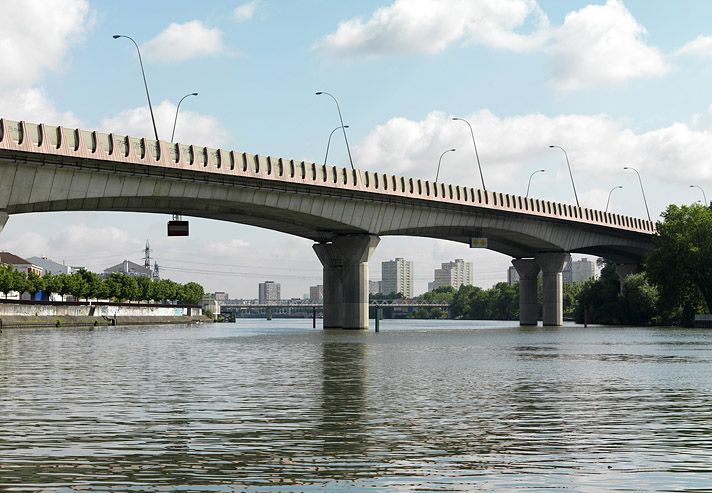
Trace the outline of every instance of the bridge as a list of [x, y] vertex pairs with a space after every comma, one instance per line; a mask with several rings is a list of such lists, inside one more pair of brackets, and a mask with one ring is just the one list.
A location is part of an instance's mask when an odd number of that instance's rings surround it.
[[[311, 313], [315, 321], [317, 311], [323, 311], [324, 305], [321, 303], [295, 303], [285, 302], [263, 303], [250, 303], [220, 302], [220, 314], [226, 316], [231, 320], [235, 318], [237, 313], [244, 312], [264, 312], [268, 320], [272, 319], [273, 310], [277, 309], [279, 313], [285, 313]], [[387, 309], [400, 308], [412, 309], [417, 308], [438, 308], [444, 310], [449, 310], [449, 304], [445, 303], [425, 302], [398, 300], [371, 300], [369, 303], [369, 308]]]
[[616, 261], [621, 274], [632, 271], [650, 246], [655, 227], [651, 221], [565, 204], [382, 173], [349, 169], [289, 159], [61, 127], [0, 119], [0, 232], [10, 215], [46, 211], [120, 211], [186, 215], [258, 226], [314, 240], [313, 248], [323, 266], [324, 328], [364, 329], [368, 327], [368, 260], [383, 235], [420, 236], [469, 243], [473, 237], [488, 238], [487, 247], [514, 258], [513, 263], [520, 276], [520, 324], [537, 325], [537, 274], [543, 271], [543, 324], [557, 326], [563, 323], [562, 292], [562, 271], [566, 252], [593, 254]]

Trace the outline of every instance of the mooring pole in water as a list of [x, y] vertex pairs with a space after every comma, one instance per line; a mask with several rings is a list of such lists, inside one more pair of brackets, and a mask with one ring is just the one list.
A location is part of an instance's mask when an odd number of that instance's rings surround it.
[[380, 305], [376, 305], [375, 308], [375, 332], [379, 332], [380, 312]]
[[584, 307], [584, 328], [587, 328], [588, 322], [588, 307], [586, 304]]
[[312, 318], [312, 324], [313, 328], [316, 328], [316, 321], [317, 311], [316, 306], [313, 307]]
[[271, 321], [272, 319], [272, 312], [271, 308], [267, 308], [266, 316], [268, 321]]

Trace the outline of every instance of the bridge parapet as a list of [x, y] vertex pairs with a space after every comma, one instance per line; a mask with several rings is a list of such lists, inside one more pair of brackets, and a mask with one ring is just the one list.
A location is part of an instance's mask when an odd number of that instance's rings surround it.
[[0, 149], [57, 156], [170, 168], [208, 173], [371, 193], [386, 196], [395, 196], [488, 209], [588, 224], [640, 233], [651, 234], [655, 232], [655, 224], [647, 220], [559, 203], [419, 179], [368, 171], [350, 169], [301, 161], [198, 146], [90, 131], [0, 119]]

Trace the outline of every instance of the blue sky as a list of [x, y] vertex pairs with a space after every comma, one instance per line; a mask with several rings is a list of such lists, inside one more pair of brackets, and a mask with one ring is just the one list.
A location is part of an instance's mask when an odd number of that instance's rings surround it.
[[[611, 211], [645, 218], [645, 210], [635, 174], [622, 169], [632, 165], [641, 172], [653, 219], [670, 203], [690, 203], [702, 197], [692, 183], [712, 191], [712, 116], [711, 112], [712, 2], [703, 1], [397, 0], [337, 2], [322, 0], [95, 2], [84, 0], [28, 1], [0, 0], [4, 15], [0, 22], [0, 117], [146, 136], [153, 135], [135, 49], [127, 39], [113, 40], [112, 33], [130, 35], [140, 44], [161, 138], [169, 140], [176, 102], [187, 92], [200, 95], [183, 101], [176, 134], [179, 141], [322, 162], [328, 133], [339, 124], [333, 101], [313, 94], [320, 90], [333, 93], [341, 104], [356, 167], [432, 179], [442, 150], [458, 148], [443, 159], [442, 181], [479, 185], [468, 128], [450, 117], [465, 117], [473, 124], [488, 189], [523, 194], [531, 171], [546, 168], [532, 182], [531, 195], [573, 204], [574, 198], [562, 153], [547, 148], [551, 143], [567, 148], [581, 205], [603, 209], [611, 187], [624, 185], [611, 196]], [[99, 271], [126, 258], [138, 261], [147, 238], [165, 275], [179, 281], [198, 280], [209, 290], [225, 290], [235, 297], [256, 297], [257, 283], [268, 278], [282, 283], [285, 296], [299, 296], [321, 280], [321, 269], [309, 241], [241, 225], [192, 219], [190, 238], [165, 238], [165, 216], [112, 213], [60, 213], [13, 215], [0, 236], [0, 247], [23, 256], [41, 255]], [[425, 239], [383, 238], [371, 261], [371, 279], [380, 279], [380, 262], [400, 255], [415, 262], [416, 292], [424, 291], [435, 266], [458, 257], [475, 262], [476, 283], [484, 287], [505, 279], [509, 258], [451, 243]], [[349, 165], [343, 139], [334, 138], [329, 160], [332, 164]]]

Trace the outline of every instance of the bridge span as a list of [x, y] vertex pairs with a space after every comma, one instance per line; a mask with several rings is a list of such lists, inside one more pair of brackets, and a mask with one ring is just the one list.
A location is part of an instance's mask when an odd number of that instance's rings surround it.
[[119, 211], [179, 214], [258, 226], [314, 240], [314, 250], [324, 268], [324, 327], [360, 329], [368, 327], [368, 260], [383, 235], [421, 236], [468, 243], [474, 237], [488, 238], [488, 248], [510, 256], [520, 276], [520, 322], [525, 325], [537, 324], [537, 274], [543, 272], [543, 324], [560, 326], [563, 322], [562, 295], [562, 271], [566, 252], [583, 253], [606, 257], [620, 264], [620, 273], [631, 272], [650, 246], [655, 227], [651, 221], [559, 203], [454, 185], [367, 171], [349, 169], [289, 159], [61, 127], [0, 119], [0, 232], [11, 214], [49, 211]]

